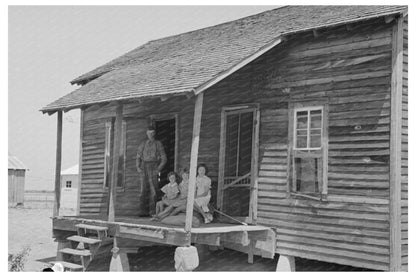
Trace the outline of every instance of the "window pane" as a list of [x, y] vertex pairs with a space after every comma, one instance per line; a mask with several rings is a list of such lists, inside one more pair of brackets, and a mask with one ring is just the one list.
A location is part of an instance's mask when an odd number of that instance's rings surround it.
[[307, 136], [297, 136], [296, 141], [296, 148], [306, 148], [307, 146]]
[[321, 129], [311, 129], [310, 131], [310, 135], [321, 135]]
[[310, 147], [313, 148], [317, 148], [321, 147], [321, 136], [319, 135], [311, 135], [310, 140]]
[[310, 118], [311, 116], [311, 120], [310, 127], [313, 128], [321, 128], [321, 124], [322, 118], [321, 116], [322, 112], [321, 110], [313, 110], [315, 111], [311, 111]]
[[304, 130], [297, 130], [297, 136], [307, 136], [307, 130], [306, 129]]
[[307, 111], [299, 111], [301, 112], [297, 112], [297, 124], [296, 128], [299, 129], [307, 129], [308, 113]]
[[319, 192], [318, 171], [318, 158], [295, 158], [295, 177], [296, 191], [303, 192]]

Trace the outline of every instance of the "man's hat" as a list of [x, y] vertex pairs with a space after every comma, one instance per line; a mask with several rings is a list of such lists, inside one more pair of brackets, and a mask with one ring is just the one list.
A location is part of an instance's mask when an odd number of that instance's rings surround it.
[[156, 129], [151, 125], [149, 125], [147, 129], [149, 131], [156, 131]]

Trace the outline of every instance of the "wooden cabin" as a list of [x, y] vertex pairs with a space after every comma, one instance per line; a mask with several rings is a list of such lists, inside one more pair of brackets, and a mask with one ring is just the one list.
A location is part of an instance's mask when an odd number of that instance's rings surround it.
[[8, 156], [8, 206], [24, 205], [25, 183], [25, 176], [28, 169], [22, 161], [21, 161], [15, 156], [9, 153]]
[[[56, 170], [59, 181], [61, 153], [62, 113], [72, 109], [81, 109], [80, 205], [77, 217], [54, 217], [54, 236], [59, 241], [76, 231], [76, 224], [98, 224], [116, 238], [184, 246], [194, 243], [230, 247], [254, 255], [273, 256], [265, 253], [273, 251], [292, 265], [294, 256], [384, 271], [408, 271], [407, 195], [408, 151], [408, 18], [406, 6], [287, 6], [230, 22], [178, 35], [151, 41], [70, 82], [82, 87], [41, 109], [43, 113], [58, 114], [57, 165]], [[135, 168], [136, 149], [150, 123], [154, 123], [168, 154], [167, 170], [190, 167], [191, 184], [194, 180], [197, 161], [207, 164], [213, 183], [212, 203], [224, 213], [245, 221], [248, 225], [222, 225], [212, 229], [209, 224], [196, 228], [191, 227], [192, 209], [188, 205], [186, 227], [153, 226], [140, 217], [144, 208], [141, 202], [139, 177]], [[194, 187], [190, 185], [188, 200], [192, 204]], [[59, 196], [55, 203], [59, 210]]]

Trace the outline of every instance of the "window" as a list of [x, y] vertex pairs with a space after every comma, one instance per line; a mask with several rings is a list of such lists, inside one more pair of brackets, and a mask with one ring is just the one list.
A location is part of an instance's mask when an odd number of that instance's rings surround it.
[[325, 195], [327, 192], [327, 112], [327, 101], [320, 102], [298, 102], [290, 104], [290, 122], [289, 127], [290, 145], [289, 149], [290, 153], [289, 165], [290, 173], [289, 192], [308, 195]]
[[[114, 130], [115, 120], [114, 118], [110, 121], [106, 122], [105, 127], [105, 148], [104, 171], [104, 187], [110, 187], [112, 168], [112, 162], [114, 142]], [[125, 174], [126, 160], [126, 123], [124, 120], [122, 123], [122, 132], [121, 145], [119, 154], [118, 175], [117, 187], [123, 187]]]
[[71, 188], [72, 186], [72, 181], [66, 181], [66, 188]]

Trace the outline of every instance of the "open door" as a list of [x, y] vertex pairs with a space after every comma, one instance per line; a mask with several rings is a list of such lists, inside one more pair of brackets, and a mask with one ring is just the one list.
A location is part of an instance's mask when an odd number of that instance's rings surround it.
[[251, 105], [228, 107], [223, 109], [222, 115], [219, 170], [218, 191], [218, 208], [228, 215], [243, 221], [251, 221], [253, 214], [252, 208], [254, 199], [252, 192], [254, 185], [254, 178], [252, 177], [257, 175], [256, 156], [258, 152], [256, 140], [258, 136], [257, 119], [258, 110], [257, 106]]
[[177, 160], [177, 115], [169, 115], [156, 116], [152, 116], [153, 124], [156, 130], [156, 140], [162, 141], [167, 158], [167, 162], [162, 170], [159, 175], [159, 186], [160, 188], [169, 182], [167, 176], [169, 172], [173, 171], [177, 171], [176, 165], [177, 165], [176, 158]]

